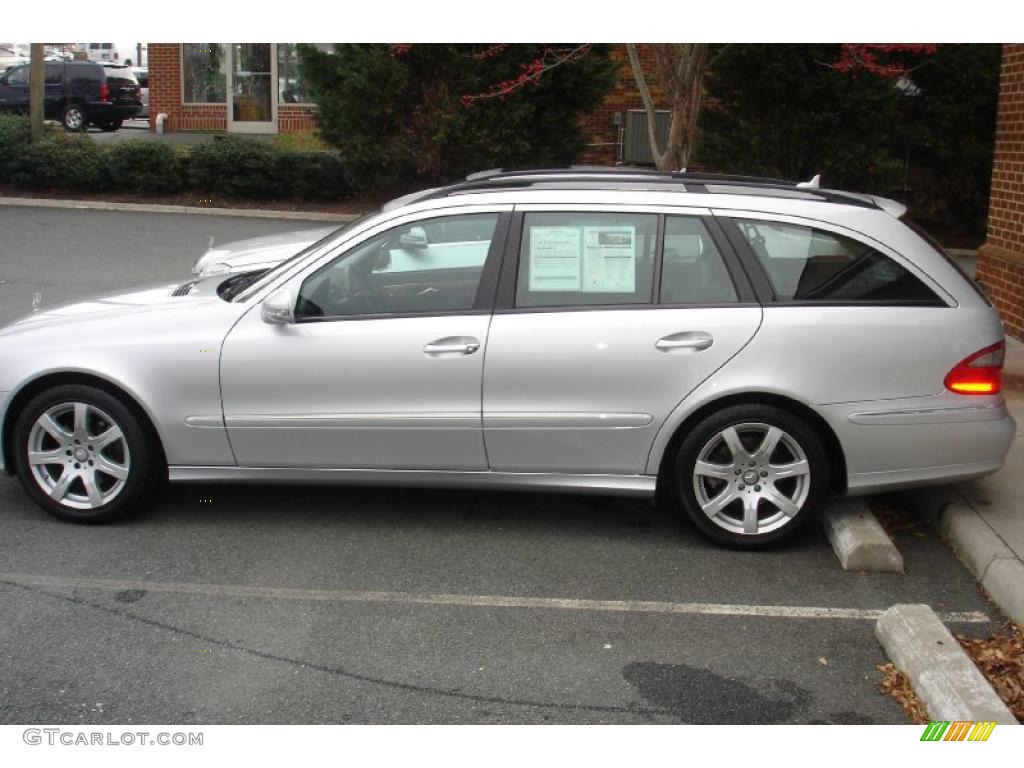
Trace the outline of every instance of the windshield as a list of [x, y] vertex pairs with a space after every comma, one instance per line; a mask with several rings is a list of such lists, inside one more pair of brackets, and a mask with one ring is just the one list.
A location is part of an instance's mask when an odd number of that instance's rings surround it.
[[353, 229], [379, 212], [377, 209], [347, 223], [325, 237], [285, 260], [267, 272], [254, 273], [251, 277], [251, 284], [240, 286], [235, 286], [235, 292], [232, 292], [232, 301], [245, 302], [266, 285], [275, 280], [306, 256], [319, 249], [343, 233]]

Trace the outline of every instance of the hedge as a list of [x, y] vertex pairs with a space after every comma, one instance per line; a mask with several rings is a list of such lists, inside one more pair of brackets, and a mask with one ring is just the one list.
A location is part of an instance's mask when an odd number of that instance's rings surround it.
[[180, 191], [184, 184], [182, 165], [174, 149], [167, 144], [139, 139], [112, 143], [106, 153], [106, 166], [112, 185], [116, 189], [124, 189], [148, 193], [174, 193]]
[[106, 167], [104, 150], [87, 136], [58, 134], [27, 145], [21, 149], [20, 155], [13, 160], [9, 178], [12, 185], [33, 188], [47, 188], [60, 187], [85, 191], [97, 191], [109, 188], [110, 180]]
[[345, 180], [342, 163], [337, 152], [322, 150], [286, 150], [263, 141], [243, 137], [227, 136], [208, 143], [194, 146], [189, 153], [189, 182], [191, 187], [212, 193], [229, 196], [262, 198], [281, 197], [301, 197], [307, 199], [336, 199], [350, 195], [350, 188]]
[[39, 188], [66, 188], [85, 191], [125, 190], [154, 194], [171, 194], [187, 187], [204, 194], [248, 198], [272, 198], [339, 199], [351, 194], [339, 155], [332, 150], [291, 150], [249, 138], [226, 136], [185, 149], [143, 139], [116, 141], [102, 146], [87, 136], [51, 133], [38, 142], [31, 143], [28, 118], [0, 114], [0, 180], [18, 187]]

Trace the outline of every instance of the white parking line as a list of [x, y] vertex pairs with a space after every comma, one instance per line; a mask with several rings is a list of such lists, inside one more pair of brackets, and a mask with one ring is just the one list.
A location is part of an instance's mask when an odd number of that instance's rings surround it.
[[[836, 608], [830, 607], [729, 604], [647, 601], [453, 594], [425, 594], [405, 592], [291, 588], [65, 577], [15, 573], [0, 573], [0, 582], [27, 587], [98, 590], [119, 592], [133, 590], [157, 593], [196, 595], [214, 597], [243, 597], [292, 600], [497, 608], [523, 608], [583, 611], [815, 619], [845, 619], [875, 621], [884, 613], [884, 609]], [[986, 614], [974, 611], [939, 614], [943, 621], [954, 623], [982, 623], [991, 621]]]

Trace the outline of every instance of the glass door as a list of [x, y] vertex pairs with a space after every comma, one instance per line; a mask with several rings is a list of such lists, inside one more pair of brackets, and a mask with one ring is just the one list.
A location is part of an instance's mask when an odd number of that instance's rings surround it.
[[276, 56], [271, 43], [231, 43], [229, 47], [230, 66], [228, 87], [231, 98], [228, 120], [228, 131], [256, 133], [277, 133], [276, 72]]

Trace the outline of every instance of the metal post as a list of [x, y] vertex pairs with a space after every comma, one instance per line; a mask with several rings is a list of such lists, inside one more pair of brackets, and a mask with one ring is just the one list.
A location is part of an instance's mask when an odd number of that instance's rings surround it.
[[44, 131], [45, 66], [44, 43], [32, 43], [30, 55], [30, 117], [31, 137], [32, 141], [37, 141], [43, 137]]

